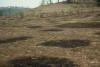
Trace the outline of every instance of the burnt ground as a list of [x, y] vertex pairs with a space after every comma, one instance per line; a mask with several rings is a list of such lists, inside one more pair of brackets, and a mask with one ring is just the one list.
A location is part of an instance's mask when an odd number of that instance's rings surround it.
[[[100, 65], [100, 23], [99, 16], [95, 18], [95, 16], [88, 16], [90, 17], [83, 18], [77, 17], [79, 18], [73, 17], [70, 19], [67, 17], [59, 17], [51, 18], [53, 17], [41, 18], [36, 18], [29, 20], [28, 19], [25, 23], [25, 19], [15, 19], [11, 20], [7, 18], [0, 18], [0, 67], [40, 67], [99, 67]], [[54, 21], [51, 23], [49, 22]]]
[[33, 38], [31, 37], [15, 37], [17, 38], [13, 38], [4, 40], [0, 40], [0, 44], [4, 43], [8, 43], [15, 42], [22, 40], [26, 40], [30, 38]]
[[57, 40], [53, 41], [49, 41], [42, 43], [41, 44], [41, 45], [48, 46], [54, 46], [66, 48], [72, 48], [84, 46], [88, 46], [90, 43], [90, 41], [86, 40]]
[[100, 35], [100, 32], [97, 32], [94, 34], [99, 35]]
[[58, 29], [54, 28], [55, 29], [50, 29], [42, 30], [40, 31], [44, 31], [47, 32], [47, 31], [51, 32], [55, 32], [64, 31], [62, 29]]
[[58, 27], [65, 28], [100, 28], [100, 23], [94, 22], [90, 23], [68, 23], [60, 25], [58, 25]]
[[44, 57], [46, 56], [42, 57], [22, 57], [9, 61], [9, 63], [10, 63], [15, 67], [74, 67], [79, 65], [74, 64], [73, 62], [68, 59], [62, 58], [63, 59], [56, 58], [52, 57], [54, 58], [50, 57]]

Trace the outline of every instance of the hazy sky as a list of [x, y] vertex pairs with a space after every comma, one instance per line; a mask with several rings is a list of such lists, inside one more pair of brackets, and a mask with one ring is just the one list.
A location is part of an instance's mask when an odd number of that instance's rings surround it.
[[[42, 0], [0, 0], [0, 7], [15, 6], [22, 7], [28, 7], [32, 8], [36, 7], [40, 5]], [[58, 0], [52, 0], [53, 2], [57, 2]], [[59, 0], [61, 1], [62, 1], [64, 0]], [[46, 1], [48, 0], [44, 0]]]

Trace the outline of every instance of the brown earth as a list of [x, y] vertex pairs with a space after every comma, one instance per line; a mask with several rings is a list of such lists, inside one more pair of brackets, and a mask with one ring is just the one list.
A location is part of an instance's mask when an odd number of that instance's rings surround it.
[[[95, 7], [93, 12], [88, 12], [91, 10], [84, 11], [80, 14], [79, 15], [72, 13], [73, 14], [69, 14], [70, 11], [64, 7], [67, 5], [61, 4], [57, 4], [51, 6], [51, 5], [39, 7], [35, 9], [25, 12], [25, 14], [24, 18], [19, 18], [18, 16], [14, 15], [15, 16], [1, 17], [0, 20], [0, 67], [43, 67], [100, 67], [100, 12], [99, 7]], [[56, 12], [56, 13], [59, 13], [55, 15], [55, 10], [58, 11], [62, 10], [65, 9], [64, 11], [65, 11], [64, 13], [60, 12]], [[73, 6], [69, 5], [67, 7], [71, 6], [70, 9]], [[35, 13], [33, 12], [38, 12], [40, 13]], [[66, 11], [68, 11], [69, 11], [67, 14]], [[73, 8], [72, 12], [74, 10]], [[38, 10], [40, 9], [41, 11]]]

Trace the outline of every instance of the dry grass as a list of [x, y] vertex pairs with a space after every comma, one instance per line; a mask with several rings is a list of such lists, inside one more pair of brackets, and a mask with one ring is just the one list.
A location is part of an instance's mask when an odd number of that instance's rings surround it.
[[[71, 4], [67, 5], [61, 4], [52, 4], [54, 5], [43, 6], [39, 8], [35, 8], [37, 9], [29, 11], [26, 13], [24, 13], [25, 15], [23, 19], [20, 19], [16, 17], [11, 16], [9, 17], [1, 17], [0, 20], [0, 67], [9, 67], [10, 64], [17, 65], [15, 64], [19, 65], [17, 67], [21, 67], [20, 66], [22, 63], [22, 67], [25, 67], [24, 64], [28, 67], [28, 64], [32, 67], [37, 61], [38, 67], [40, 67], [43, 65], [47, 67], [52, 67], [52, 64], [54, 65], [53, 67], [59, 67], [59, 65], [55, 63], [67, 63], [68, 67], [98, 67], [100, 66], [100, 45], [99, 39], [100, 41], [100, 37], [98, 32], [100, 32], [100, 13], [98, 7], [93, 8], [95, 9], [95, 10], [93, 14], [89, 12], [90, 10], [87, 9], [86, 11], [82, 12], [82, 15], [73, 14], [69, 14], [70, 10], [71, 7], [72, 9], [72, 5]], [[42, 12], [47, 14], [42, 14], [46, 16], [43, 16], [41, 17], [38, 15]], [[41, 57], [42, 57], [44, 56], [46, 57], [42, 60], [43, 62], [43, 64], [41, 64]], [[55, 17], [54, 13], [57, 12], [57, 13]], [[27, 61], [28, 62], [24, 62], [23, 60]], [[33, 13], [33, 11], [34, 11], [37, 13]], [[41, 9], [41, 12], [38, 10]], [[49, 61], [50, 63], [51, 65], [49, 65]], [[21, 57], [18, 59], [16, 58]], [[17, 66], [14, 66], [12, 67], [16, 67]], [[49, 45], [48, 46], [48, 47], [45, 46]], [[64, 60], [61, 59], [65, 58], [64, 59]], [[63, 47], [68, 47], [66, 48]], [[31, 58], [36, 58], [34, 59]], [[52, 58], [57, 58], [55, 59]], [[15, 61], [18, 60], [17, 62]], [[6, 61], [4, 62], [1, 61]], [[13, 62], [11, 63], [8, 62]]]

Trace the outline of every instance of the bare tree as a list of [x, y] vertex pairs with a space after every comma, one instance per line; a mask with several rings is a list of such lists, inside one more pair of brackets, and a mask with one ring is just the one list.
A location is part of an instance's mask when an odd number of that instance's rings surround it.
[[45, 0], [42, 0], [41, 5], [45, 5]]
[[49, 0], [50, 4], [52, 3], [52, 0]]
[[58, 4], [59, 2], [59, 0], [58, 0]]
[[71, 3], [72, 0], [67, 0], [68, 3]]

